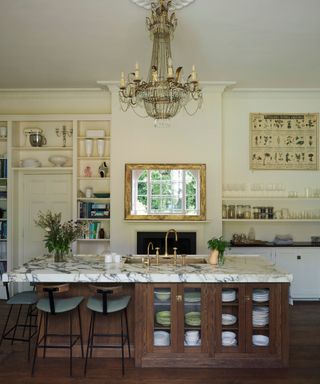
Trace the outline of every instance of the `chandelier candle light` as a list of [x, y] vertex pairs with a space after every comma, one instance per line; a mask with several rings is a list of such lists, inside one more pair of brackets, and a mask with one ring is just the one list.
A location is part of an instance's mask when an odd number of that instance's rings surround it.
[[[178, 67], [175, 71], [173, 66], [170, 42], [177, 24], [177, 19], [174, 12], [169, 15], [169, 10], [171, 7], [171, 1], [165, 0], [159, 0], [157, 3], [151, 2], [151, 17], [146, 17], [146, 22], [147, 28], [153, 39], [153, 48], [150, 68], [149, 71], [148, 81], [141, 80], [139, 64], [136, 63], [134, 72], [128, 73], [127, 80], [124, 72], [121, 73], [119, 94], [120, 104], [123, 111], [127, 111], [131, 106], [134, 111], [137, 106], [144, 107], [147, 115], [142, 117], [152, 117], [155, 121], [155, 127], [161, 125], [176, 115], [180, 110], [183, 107], [189, 115], [193, 115], [201, 107], [202, 101], [202, 92], [199, 86], [196, 69], [193, 64], [192, 71], [185, 81], [182, 78], [182, 67]], [[187, 110], [186, 106], [192, 99], [196, 105], [194, 111], [191, 113]]]

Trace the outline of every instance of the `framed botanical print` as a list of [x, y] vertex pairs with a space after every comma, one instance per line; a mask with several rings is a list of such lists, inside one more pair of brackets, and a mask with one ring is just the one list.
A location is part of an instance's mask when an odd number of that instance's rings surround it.
[[301, 113], [284, 114], [274, 113], [250, 113], [250, 149], [249, 158], [250, 169], [255, 170], [318, 170], [318, 113], [309, 113], [305, 114]]

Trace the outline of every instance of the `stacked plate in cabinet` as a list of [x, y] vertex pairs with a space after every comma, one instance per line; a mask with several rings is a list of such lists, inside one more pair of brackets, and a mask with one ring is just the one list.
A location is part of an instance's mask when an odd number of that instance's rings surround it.
[[166, 326], [170, 326], [171, 322], [171, 312], [169, 311], [160, 311], [156, 313], [156, 322], [161, 325]]
[[267, 289], [254, 289], [253, 292], [253, 298], [252, 296], [253, 301], [258, 302], [265, 302], [269, 301], [269, 290]]
[[200, 326], [201, 322], [201, 313], [199, 312], [189, 312], [185, 314], [185, 324], [189, 325], [190, 326]]
[[269, 307], [265, 306], [257, 306], [253, 308], [252, 317], [252, 323], [254, 327], [262, 327], [267, 325], [268, 323], [269, 325]]
[[234, 289], [223, 289], [222, 292], [222, 302], [231, 302], [236, 300], [236, 290]]
[[237, 321], [237, 317], [231, 314], [222, 314], [222, 325], [232, 325], [236, 323]]
[[223, 331], [222, 334], [222, 345], [225, 346], [236, 346], [237, 344], [236, 334], [235, 332], [227, 331]]
[[185, 292], [184, 297], [184, 301], [189, 303], [193, 303], [200, 302], [201, 298], [200, 292]]
[[252, 338], [252, 343], [256, 346], [268, 346], [269, 344], [269, 337], [264, 335], [253, 335]]
[[154, 345], [157, 346], [166, 346], [170, 345], [170, 333], [165, 331], [154, 331]]

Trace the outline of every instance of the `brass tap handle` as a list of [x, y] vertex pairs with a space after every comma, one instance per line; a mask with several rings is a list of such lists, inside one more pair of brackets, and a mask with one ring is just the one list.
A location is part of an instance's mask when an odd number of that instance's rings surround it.
[[174, 265], [177, 265], [177, 247], [173, 247], [174, 256], [173, 261]]
[[156, 264], [159, 265], [159, 252], [160, 248], [158, 247], [155, 248], [156, 252]]

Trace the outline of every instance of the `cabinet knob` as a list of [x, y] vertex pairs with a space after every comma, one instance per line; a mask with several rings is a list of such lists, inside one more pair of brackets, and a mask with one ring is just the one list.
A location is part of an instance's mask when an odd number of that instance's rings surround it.
[[297, 260], [301, 260], [301, 255], [297, 255]]
[[251, 297], [249, 296], [245, 296], [245, 301], [250, 301], [251, 299]]
[[176, 301], [179, 302], [183, 301], [182, 300], [182, 296], [181, 295], [177, 295], [176, 297]]

